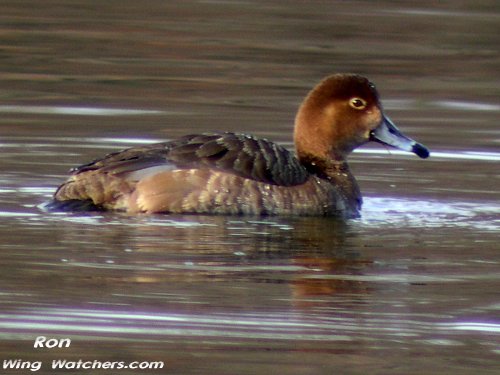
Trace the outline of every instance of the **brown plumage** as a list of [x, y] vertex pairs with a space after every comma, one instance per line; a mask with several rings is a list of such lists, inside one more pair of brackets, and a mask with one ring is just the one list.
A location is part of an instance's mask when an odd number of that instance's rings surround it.
[[56, 190], [52, 209], [90, 209], [122, 210], [131, 213], [187, 213], [269, 215], [333, 215], [345, 217], [358, 217], [362, 201], [358, 186], [347, 165], [346, 158], [353, 149], [370, 140], [377, 141], [415, 153], [421, 157], [428, 157], [425, 147], [402, 135], [390, 120], [384, 116], [375, 87], [366, 78], [349, 74], [337, 74], [327, 78], [314, 88], [301, 105], [296, 117], [294, 137], [297, 157], [284, 148], [270, 141], [243, 134], [227, 133], [212, 133], [188, 135], [168, 142], [133, 148], [114, 153], [74, 169], [70, 178]]

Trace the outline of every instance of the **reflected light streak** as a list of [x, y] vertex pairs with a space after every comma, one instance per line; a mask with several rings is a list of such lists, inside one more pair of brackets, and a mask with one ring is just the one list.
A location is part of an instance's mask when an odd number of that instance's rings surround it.
[[[468, 151], [431, 151], [430, 158], [450, 159], [471, 160], [494, 161], [500, 161], [500, 153], [492, 152]], [[374, 149], [364, 148], [355, 150], [354, 153], [366, 154], [379, 155], [385, 155], [389, 154], [394, 155], [413, 155], [412, 153], [398, 150]]]
[[107, 108], [87, 107], [57, 106], [33, 106], [11, 105], [0, 105], [0, 113], [14, 113], [37, 114], [77, 115], [90, 116], [118, 116], [141, 115], [154, 115], [167, 113], [164, 111], [154, 110], [132, 109]]

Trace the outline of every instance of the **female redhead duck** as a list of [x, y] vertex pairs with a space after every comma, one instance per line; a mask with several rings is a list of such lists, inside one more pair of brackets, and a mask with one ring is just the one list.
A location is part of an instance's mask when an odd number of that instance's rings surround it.
[[56, 209], [71, 210], [93, 209], [125, 211], [129, 213], [186, 213], [248, 215], [330, 215], [348, 218], [359, 216], [362, 200], [358, 185], [345, 159], [354, 149], [371, 140], [412, 152], [424, 159], [430, 154], [424, 146], [403, 135], [384, 113], [375, 87], [366, 77], [350, 74], [336, 74], [326, 78], [311, 90], [301, 105], [296, 116], [294, 136], [296, 155], [276, 143], [249, 135], [230, 133], [206, 133], [189, 135], [167, 142], [132, 148], [114, 153], [74, 169], [69, 179], [57, 189], [51, 206]]

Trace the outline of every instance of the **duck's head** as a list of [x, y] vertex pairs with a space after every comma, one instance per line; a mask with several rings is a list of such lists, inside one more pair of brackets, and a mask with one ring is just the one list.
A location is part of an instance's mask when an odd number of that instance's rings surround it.
[[326, 78], [315, 87], [311, 91], [302, 103], [296, 116], [294, 137], [298, 158], [331, 158], [337, 160], [344, 160], [349, 153], [366, 142], [373, 141], [392, 146], [399, 149], [412, 152], [422, 158], [429, 157], [429, 151], [422, 145], [401, 133], [391, 120], [384, 114], [378, 93], [373, 83], [364, 77], [352, 74], [336, 74]]

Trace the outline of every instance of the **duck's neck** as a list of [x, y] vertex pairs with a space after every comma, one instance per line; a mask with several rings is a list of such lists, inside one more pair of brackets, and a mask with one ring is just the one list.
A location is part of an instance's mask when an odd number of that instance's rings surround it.
[[322, 179], [327, 180], [338, 188], [343, 195], [348, 200], [359, 209], [362, 203], [362, 196], [357, 182], [349, 167], [347, 161], [343, 158], [338, 157], [322, 158], [306, 154], [298, 155], [298, 157], [301, 163], [310, 173], [315, 175]]
[[342, 158], [327, 158], [316, 156], [310, 154], [297, 152], [298, 159], [301, 163], [309, 172], [325, 178], [331, 175], [342, 173], [350, 173], [348, 163]]
[[337, 181], [351, 180], [357, 186], [356, 182], [345, 159], [327, 158], [321, 158], [306, 154], [306, 155], [299, 156], [300, 163], [311, 173], [316, 175], [321, 178]]

